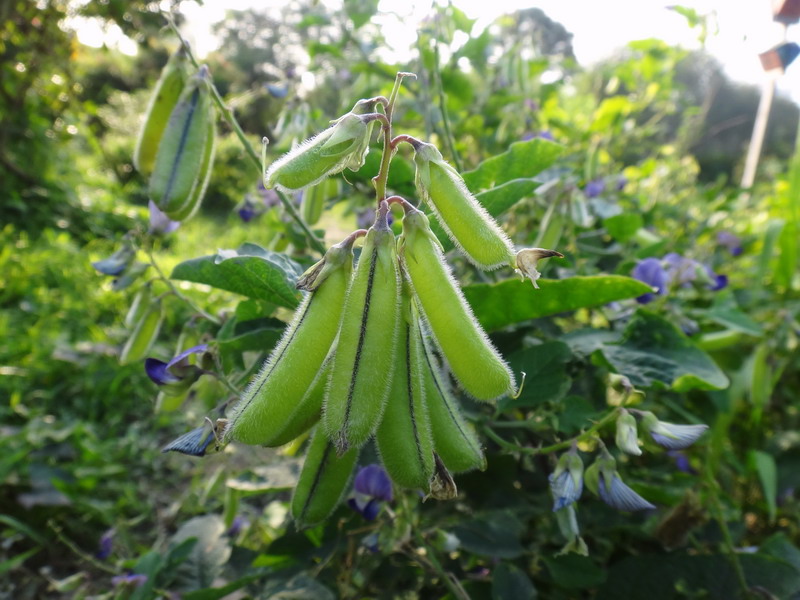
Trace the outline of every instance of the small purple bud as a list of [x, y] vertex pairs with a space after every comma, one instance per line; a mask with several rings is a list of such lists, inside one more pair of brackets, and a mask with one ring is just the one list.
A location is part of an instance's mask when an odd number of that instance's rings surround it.
[[171, 220], [165, 213], [161, 211], [155, 203], [150, 199], [148, 203], [149, 213], [149, 232], [154, 235], [166, 235], [175, 231], [180, 226], [180, 222]]
[[241, 530], [250, 524], [241, 516], [237, 515], [232, 522], [230, 527], [225, 533], [226, 536], [233, 538], [237, 537]]
[[251, 221], [258, 214], [255, 208], [255, 206], [252, 202], [249, 197], [244, 200], [243, 205], [238, 209], [237, 213], [241, 220], [246, 223]]
[[617, 180], [616, 185], [615, 187], [617, 191], [622, 191], [628, 183], [629, 182], [627, 178], [623, 175], [620, 175]]
[[159, 385], [167, 385], [177, 383], [187, 378], [193, 378], [194, 382], [203, 372], [195, 366], [189, 364], [188, 359], [190, 355], [205, 353], [208, 349], [208, 344], [201, 344], [183, 351], [173, 358], [168, 362], [164, 362], [158, 359], [148, 357], [145, 361], [145, 369], [147, 374], [153, 382]]
[[698, 473], [691, 465], [688, 456], [683, 452], [676, 450], [671, 450], [666, 452], [673, 460], [677, 469], [688, 474], [697, 475]]
[[584, 188], [584, 193], [587, 198], [593, 198], [597, 197], [603, 193], [605, 189], [605, 182], [601, 179], [595, 179], [595, 180], [588, 182]]
[[743, 251], [741, 240], [737, 235], [727, 231], [721, 231], [717, 233], [717, 241], [720, 245], [726, 247], [730, 254], [735, 257], [741, 255]]
[[100, 560], [105, 560], [110, 556], [113, 548], [113, 538], [115, 534], [115, 529], [108, 529], [101, 537], [98, 543], [98, 550], [95, 555], [96, 558]]

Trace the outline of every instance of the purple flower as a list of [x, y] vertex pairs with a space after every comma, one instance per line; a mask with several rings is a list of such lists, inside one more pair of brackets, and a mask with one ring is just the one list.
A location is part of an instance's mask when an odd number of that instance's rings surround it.
[[160, 387], [163, 394], [172, 397], [182, 396], [206, 371], [195, 365], [189, 363], [189, 357], [194, 354], [200, 354], [206, 352], [208, 348], [208, 344], [201, 344], [183, 351], [167, 362], [154, 358], [146, 358], [145, 363], [145, 371], [149, 378]]
[[110, 556], [113, 548], [113, 538], [115, 534], [115, 529], [108, 529], [101, 537], [98, 543], [98, 549], [94, 556], [100, 560], [105, 560]]
[[675, 450], [671, 450], [666, 453], [674, 462], [676, 467], [681, 471], [693, 475], [697, 475], [698, 473], [691, 465], [688, 456], [683, 452]]
[[647, 501], [634, 491], [622, 481], [615, 470], [611, 474], [601, 469], [599, 476], [598, 492], [602, 500], [611, 507], [623, 511], [636, 511], [657, 508]]
[[238, 536], [242, 529], [249, 524], [245, 518], [237, 515], [232, 522], [231, 525], [225, 533], [225, 535], [232, 538]]
[[392, 482], [385, 470], [379, 464], [371, 464], [360, 469], [354, 480], [354, 497], [348, 500], [348, 505], [362, 515], [366, 520], [371, 521], [375, 519], [380, 511], [380, 501], [392, 502], [393, 498]]
[[601, 179], [595, 179], [595, 180], [588, 182], [584, 188], [584, 192], [587, 198], [594, 198], [600, 195], [604, 192], [605, 188], [605, 182]]
[[276, 189], [266, 189], [263, 184], [263, 181], [260, 181], [257, 190], [262, 202], [266, 208], [274, 207], [280, 204], [280, 200], [277, 193]]
[[726, 275], [720, 274], [715, 273], [710, 267], [706, 266], [705, 268], [708, 275], [710, 279], [708, 286], [711, 291], [718, 291], [724, 289], [728, 284], [728, 278]]
[[583, 463], [580, 458], [575, 447], [563, 454], [559, 459], [556, 469], [549, 477], [550, 488], [554, 501], [553, 511], [554, 512], [575, 502], [580, 498], [583, 488]]
[[150, 199], [148, 203], [149, 213], [149, 233], [156, 235], [165, 235], [173, 232], [180, 226], [180, 222], [171, 220], [165, 213], [161, 211], [155, 203]]
[[641, 260], [634, 268], [632, 274], [633, 277], [655, 288], [655, 292], [647, 293], [635, 298], [641, 304], [646, 304], [655, 299], [656, 294], [661, 295], [665, 295], [667, 291], [668, 276], [660, 260], [652, 257]]
[[615, 187], [617, 191], [622, 191], [628, 183], [628, 179], [623, 175], [620, 175], [617, 180]]
[[682, 286], [687, 285], [696, 280], [698, 275], [698, 269], [702, 268], [698, 262], [675, 253], [669, 253], [662, 258], [667, 273], [669, 286]]
[[133, 262], [136, 254], [136, 251], [126, 235], [122, 243], [123, 245], [110, 256], [104, 259], [90, 263], [99, 272], [104, 275], [117, 276], [121, 275]]
[[727, 231], [721, 231], [717, 233], [717, 242], [722, 246], [726, 247], [732, 256], [738, 256], [742, 254], [743, 250], [741, 239], [736, 235]]
[[114, 576], [111, 581], [112, 585], [117, 586], [139, 587], [145, 583], [148, 579], [147, 575], [141, 574], [133, 574], [132, 573], [125, 575]]
[[255, 206], [249, 197], [246, 197], [242, 205], [238, 210], [237, 213], [241, 220], [246, 223], [250, 221], [258, 214]]
[[631, 409], [631, 412], [635, 414], [641, 421], [642, 425], [650, 434], [652, 438], [656, 443], [669, 450], [681, 450], [686, 448], [693, 444], [708, 428], [706, 424], [687, 425], [683, 425], [660, 421], [653, 412], [646, 411], [642, 411]]

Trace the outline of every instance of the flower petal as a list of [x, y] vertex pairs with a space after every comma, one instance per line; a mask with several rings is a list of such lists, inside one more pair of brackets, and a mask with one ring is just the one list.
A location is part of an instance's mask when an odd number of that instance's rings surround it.
[[564, 471], [556, 477], [554, 472], [549, 478], [551, 492], [554, 499], [553, 512], [568, 506], [578, 500], [582, 494], [583, 484], [582, 478], [576, 481], [569, 471]]
[[164, 212], [160, 210], [156, 204], [150, 199], [148, 204], [149, 212], [149, 232], [156, 235], [160, 234], [165, 235], [173, 232], [180, 226], [180, 222], [171, 220]]
[[145, 370], [149, 378], [158, 385], [165, 385], [179, 382], [180, 378], [175, 376], [168, 371], [169, 364], [154, 358], [147, 358], [145, 361]]
[[200, 354], [206, 352], [208, 349], [208, 344], [201, 344], [185, 350], [170, 360], [167, 364], [167, 368], [169, 368], [179, 364], [182, 361], [188, 357], [193, 354]]
[[706, 424], [690, 425], [681, 425], [660, 421], [650, 429], [651, 437], [656, 443], [669, 450], [679, 450], [687, 448], [703, 435], [708, 428]]
[[354, 489], [358, 492], [380, 500], [389, 501], [393, 501], [393, 493], [391, 480], [385, 470], [379, 464], [371, 464], [362, 468], [356, 476], [354, 483]]
[[162, 449], [162, 453], [173, 451], [192, 456], [204, 456], [208, 447], [215, 438], [214, 433], [211, 429], [208, 424], [188, 432], [182, 435], [170, 443]]
[[655, 509], [656, 507], [647, 501], [634, 491], [622, 481], [615, 472], [611, 477], [610, 481], [606, 481], [606, 474], [602, 470], [599, 475], [599, 482], [598, 491], [601, 498], [604, 502], [613, 508], [623, 511], [634, 511], [650, 509]]

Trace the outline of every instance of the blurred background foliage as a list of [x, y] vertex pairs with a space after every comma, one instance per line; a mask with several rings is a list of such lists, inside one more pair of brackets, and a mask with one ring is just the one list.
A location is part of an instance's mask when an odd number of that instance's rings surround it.
[[[218, 88], [254, 146], [266, 134], [273, 158], [350, 108], [357, 99], [387, 92], [398, 69], [418, 73], [401, 95], [395, 129], [434, 142], [451, 162], [467, 172], [521, 139], [548, 138], [564, 147], [559, 160], [538, 175], [538, 188], [500, 219], [516, 244], [559, 248], [568, 259], [545, 270], [550, 279], [604, 273], [630, 274], [639, 259], [677, 252], [728, 276], [728, 288], [719, 292], [677, 286], [642, 313], [707, 351], [732, 383], [725, 390], [679, 389], [660, 379], [645, 382], [647, 406], [672, 421], [709, 423], [711, 432], [680, 458], [657, 452], [624, 461], [625, 478], [662, 509], [645, 515], [619, 515], [596, 500], [583, 499], [578, 516], [591, 556], [556, 555], [563, 545], [546, 490], [552, 458], [511, 451], [484, 436], [490, 467], [456, 478], [462, 495], [453, 503], [422, 502], [406, 493], [372, 525], [344, 506], [325, 526], [297, 533], [285, 515], [299, 451], [242, 448], [200, 461], [158, 453], [163, 444], [195, 425], [228, 393], [215, 379], [202, 378], [179, 411], [154, 410], [157, 391], [138, 364], [120, 366], [116, 356], [128, 333], [122, 322], [133, 293], [114, 291], [89, 263], [112, 253], [125, 232], [146, 230], [147, 183], [130, 165], [136, 136], [153, 84], [177, 41], [164, 22], [164, 2], [20, 0], [0, 4], [0, 243], [0, 392], [4, 398], [0, 460], [0, 596], [17, 599], [51, 597], [151, 597], [218, 598], [229, 592], [258, 598], [441, 597], [454, 591], [476, 598], [744, 598], [743, 580], [757, 597], [797, 598], [800, 590], [796, 487], [800, 484], [797, 239], [800, 162], [794, 152], [799, 109], [785, 97], [775, 99], [758, 182], [748, 193], [736, 188], [758, 101], [758, 89], [728, 80], [714, 58], [651, 39], [633, 42], [611, 59], [587, 69], [575, 62], [569, 32], [536, 8], [503, 17], [473, 37], [473, 22], [453, 6], [440, 7], [423, 23], [410, 64], [385, 64], [375, 1], [346, 0], [340, 11], [297, 0], [280, 12], [234, 11], [217, 28], [221, 48], [205, 58]], [[476, 424], [528, 448], [574, 435], [614, 404], [607, 374], [635, 372], [635, 358], [621, 353], [636, 304], [631, 301], [513, 324], [492, 334], [512, 365], [528, 366], [530, 395], [526, 403], [495, 413], [483, 406], [467, 406]], [[258, 185], [259, 178], [232, 132], [220, 121], [217, 158], [201, 216], [155, 244], [157, 260], [166, 274], [180, 261], [251, 241], [309, 263], [301, 236]], [[368, 214], [379, 151], [376, 144], [364, 170], [346, 177], [317, 227], [328, 243], [337, 241]], [[91, 17], [118, 28], [139, 45], [137, 56], [79, 45], [68, 24], [73, 17]], [[204, 332], [189, 304], [171, 296], [154, 355], [172, 357], [179, 336]], [[181, 292], [208, 312], [228, 319], [246, 309], [286, 319], [271, 306], [236, 305], [228, 292], [180, 283]], [[389, 178], [392, 189], [414, 197], [413, 166], [401, 150]], [[498, 275], [477, 273], [453, 255], [462, 282], [491, 283]], [[720, 231], [736, 235], [744, 251], [734, 256], [719, 238]], [[246, 200], [257, 207], [257, 217], [243, 224], [237, 212]], [[268, 348], [236, 358], [256, 367]], [[131, 572], [149, 576], [142, 587], [120, 579]], [[102, 539], [113, 539], [113, 550], [102, 552]], [[658, 345], [637, 351], [659, 355]]]

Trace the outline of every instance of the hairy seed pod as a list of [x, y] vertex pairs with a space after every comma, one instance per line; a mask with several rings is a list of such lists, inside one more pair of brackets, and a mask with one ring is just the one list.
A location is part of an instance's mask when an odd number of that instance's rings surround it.
[[312, 526], [327, 519], [339, 504], [352, 476], [359, 452], [355, 447], [339, 457], [333, 444], [319, 426], [313, 436], [291, 501], [291, 512], [298, 529]]
[[270, 441], [269, 447], [277, 447], [287, 444], [306, 432], [319, 421], [333, 357], [336, 343], [324, 362], [309, 389], [297, 405], [290, 417], [286, 420], [281, 429]]
[[453, 396], [446, 378], [428, 341], [421, 336], [423, 352], [423, 367], [425, 382], [425, 398], [436, 452], [448, 470], [454, 473], [486, 468], [486, 460], [479, 440], [464, 418], [457, 401]]
[[515, 381], [513, 375], [478, 323], [444, 260], [443, 254], [424, 214], [408, 205], [403, 221], [403, 231], [400, 244], [400, 258], [436, 342], [454, 375], [466, 392], [478, 400], [489, 401], [515, 392]]
[[289, 191], [298, 190], [319, 182], [326, 177], [340, 172], [349, 166], [353, 166], [354, 153], [363, 152], [364, 139], [369, 137], [368, 123], [357, 114], [350, 112], [339, 118], [331, 126], [314, 137], [307, 140], [271, 164], [264, 176], [265, 188], [277, 187]]
[[159, 144], [173, 109], [177, 103], [186, 84], [188, 77], [188, 62], [183, 46], [171, 55], [161, 74], [150, 99], [145, 118], [141, 127], [133, 157], [134, 168], [144, 175], [149, 175], [153, 169]]
[[[303, 301], [283, 336], [270, 355], [259, 373], [244, 392], [239, 402], [233, 409], [224, 437], [249, 444], [275, 445], [275, 439], [283, 434], [286, 425], [312, 385], [336, 337], [345, 296], [352, 271], [352, 244], [356, 238], [352, 237], [330, 248], [322, 260], [300, 279], [312, 291]], [[307, 273], [314, 273], [313, 287], [308, 281]]]
[[440, 223], [453, 242], [475, 266], [487, 270], [495, 269], [510, 263], [513, 258], [513, 247], [509, 239], [494, 219], [483, 207], [467, 188], [463, 180], [456, 170], [445, 162], [441, 154], [433, 145], [420, 142], [415, 146], [416, 175], [415, 180], [417, 189], [420, 195], [431, 207], [438, 218]]
[[124, 320], [124, 325], [128, 328], [132, 328], [139, 320], [147, 310], [152, 296], [152, 286], [148, 283], [141, 286], [135, 295]]
[[129, 364], [144, 359], [158, 336], [163, 319], [163, 307], [160, 299], [157, 299], [150, 303], [147, 309], [137, 322], [133, 331], [123, 347], [119, 358], [121, 365]]
[[188, 81], [179, 101], [173, 110], [159, 145], [154, 167], [149, 183], [149, 196], [166, 215], [179, 212], [186, 207], [196, 186], [201, 184], [201, 170], [207, 151], [206, 141], [209, 134], [209, 121], [214, 119], [208, 70], [203, 68]]
[[337, 347], [323, 412], [323, 424], [328, 435], [340, 453], [351, 447], [359, 447], [367, 441], [379, 424], [392, 381], [393, 361], [400, 311], [400, 280], [397, 262], [395, 238], [387, 222], [388, 204], [382, 202], [376, 222], [367, 234], [359, 262], [345, 302]]
[[307, 224], [312, 225], [316, 224], [319, 220], [324, 210], [326, 201], [338, 195], [339, 191], [339, 181], [328, 178], [309, 188], [304, 192], [302, 200], [302, 213], [303, 219]]
[[412, 314], [410, 290], [406, 289], [403, 294], [403, 302], [392, 387], [384, 414], [375, 436], [382, 462], [391, 478], [397, 485], [428, 492], [434, 468], [433, 449], [433, 439], [425, 402], [424, 359], [419, 329], [419, 318]]
[[200, 207], [212, 175], [214, 159], [216, 147], [216, 130], [215, 121], [213, 118], [209, 120], [208, 129], [202, 161], [196, 184], [183, 207], [174, 212], [166, 213], [171, 220], [178, 221], [184, 221], [188, 220], [196, 214]]

